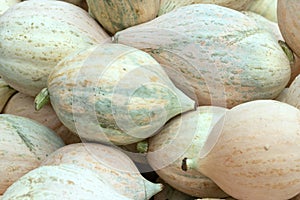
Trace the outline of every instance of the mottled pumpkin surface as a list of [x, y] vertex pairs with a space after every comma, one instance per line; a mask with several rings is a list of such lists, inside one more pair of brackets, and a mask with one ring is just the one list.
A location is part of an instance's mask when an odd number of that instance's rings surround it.
[[89, 16], [87, 12], [75, 5], [60, 1], [24, 1], [18, 4], [0, 17], [0, 74], [5, 81], [11, 86], [17, 90], [23, 93], [34, 97], [46, 84], [48, 76], [51, 71], [59, 61], [69, 54], [79, 49], [86, 48], [94, 44], [100, 43], [104, 40], [109, 40], [108, 36], [95, 20]]
[[77, 52], [69, 56], [59, 63], [50, 75], [48, 81], [48, 86], [51, 102], [54, 109], [62, 123], [72, 131], [77, 133], [84, 140], [119, 144], [131, 144], [142, 140], [152, 135], [171, 118], [183, 112], [194, 109], [194, 102], [174, 86], [163, 69], [151, 56], [144, 52], [134, 48], [118, 44], [103, 44], [94, 46], [86, 50]]
[[291, 72], [289, 62], [286, 55], [272, 35], [260, 27], [254, 20], [239, 12], [234, 10], [216, 5], [208, 4], [195, 4], [180, 8], [156, 18], [150, 22], [126, 29], [115, 34], [114, 38], [114, 42], [128, 45], [145, 51], [151, 54], [164, 68], [175, 85], [190, 97], [196, 100], [199, 105], [215, 105], [229, 108], [244, 102], [257, 99], [268, 99], [277, 97], [288, 82]]

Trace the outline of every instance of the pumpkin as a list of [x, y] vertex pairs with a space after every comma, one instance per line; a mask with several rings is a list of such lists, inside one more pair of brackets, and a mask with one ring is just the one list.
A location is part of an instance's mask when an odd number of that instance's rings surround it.
[[285, 88], [280, 94], [279, 96], [274, 99], [275, 100], [283, 102], [285, 102], [285, 101], [287, 97], [288, 92], [289, 94], [289, 88]]
[[119, 194], [103, 180], [96, 173], [91, 170], [73, 165], [60, 165], [58, 166], [45, 166], [39, 167], [29, 172], [11, 185], [3, 195], [2, 200], [23, 199], [27, 197], [31, 199], [35, 199], [52, 200], [57, 199], [72, 200], [76, 199], [87, 200], [95, 199], [108, 200], [129, 200], [129, 199]]
[[51, 129], [57, 133], [63, 140], [65, 144], [69, 144], [81, 142], [80, 138], [76, 135], [70, 131], [61, 123], [53, 109], [51, 105], [52, 104], [49, 104], [43, 107], [40, 111], [36, 111], [34, 105], [34, 98], [28, 95], [19, 92], [10, 98], [10, 99], [5, 107], [3, 111], [3, 113], [26, 117], [36, 121]]
[[182, 166], [184, 170], [195, 169], [212, 179], [217, 185], [232, 197], [238, 199], [253, 199], [276, 200], [288, 199], [297, 195], [300, 190], [300, 167], [299, 163], [300, 157], [299, 151], [300, 145], [300, 110], [294, 107], [282, 102], [271, 100], [258, 100], [241, 104], [229, 110], [223, 118], [216, 123], [208, 137], [203, 147], [195, 150], [198, 153], [196, 157], [184, 159]]
[[274, 22], [277, 22], [277, 0], [253, 0], [246, 6], [245, 10], [251, 11], [256, 13]]
[[119, 43], [134, 47], [145, 51], [152, 55], [164, 68], [169, 76], [176, 86], [191, 98], [197, 101], [198, 105], [211, 105], [231, 108], [241, 103], [258, 99], [272, 99], [279, 95], [289, 81], [291, 71], [289, 61], [281, 47], [271, 34], [259, 27], [254, 20], [239, 12], [231, 9], [211, 4], [195, 4], [179, 8], [173, 11], [158, 17], [150, 22], [135, 26], [119, 32], [114, 35], [114, 43]]
[[51, 153], [64, 145], [63, 141], [50, 129], [32, 120], [23, 117], [6, 114], [0, 114], [0, 161], [0, 175], [1, 179], [0, 186], [0, 195], [14, 182], [19, 178], [31, 170], [39, 166], [43, 159], [44, 159]]
[[271, 34], [273, 35], [275, 40], [284, 40], [282, 36], [279, 28], [278, 23], [271, 21], [260, 15], [254, 12], [250, 11], [241, 11], [242, 13], [251, 18], [259, 25], [259, 27], [265, 30]]
[[53, 153], [46, 159], [43, 161], [42, 165], [51, 165], [72, 164], [90, 169], [95, 172], [113, 188], [119, 193], [131, 199], [139, 200], [140, 199], [150, 199], [153, 195], [162, 190], [162, 184], [155, 184], [147, 180], [142, 176], [130, 158], [125, 154], [121, 151], [116, 148], [100, 144], [88, 143], [81, 143], [79, 144], [71, 144], [59, 149]]
[[279, 27], [285, 41], [295, 54], [300, 58], [300, 15], [299, 11], [300, 7], [300, 3], [299, 1], [291, 0], [278, 0], [277, 9], [277, 14]]
[[233, 9], [238, 10], [244, 10], [251, 1], [252, 0], [161, 0], [160, 4], [159, 15], [159, 16], [181, 7], [193, 4], [215, 4]]
[[18, 91], [16, 91], [12, 88], [1, 78], [0, 79], [0, 111], [2, 114], [3, 109], [8, 101], [9, 101], [10, 97], [17, 92]]
[[94, 44], [100, 43], [109, 38], [102, 28], [98, 25], [96, 21], [89, 16], [87, 12], [75, 5], [61, 1], [24, 1], [15, 5], [1, 16], [0, 21], [0, 74], [5, 81], [12, 87], [18, 91], [31, 96], [35, 96], [42, 88], [46, 87], [47, 78], [50, 72], [60, 60], [69, 54], [77, 50], [88, 47]]
[[159, 178], [158, 179], [157, 181], [163, 184], [164, 186], [163, 190], [154, 196], [153, 200], [194, 200], [195, 198], [188, 195], [177, 190], [173, 188], [169, 185], [164, 182], [164, 181]]
[[[100, 44], [81, 51], [76, 52], [62, 60], [55, 68], [49, 76], [48, 83], [48, 88], [51, 103], [59, 118], [66, 127], [80, 136], [82, 140], [94, 142], [111, 143], [119, 145], [125, 145], [134, 143], [145, 139], [153, 134], [167, 122], [171, 118], [183, 112], [194, 109], [195, 102], [189, 98], [173, 85], [160, 65], [148, 54], [135, 48], [119, 44]], [[37, 102], [37, 108], [40, 106]]]
[[300, 83], [300, 76], [299, 74], [291, 84], [285, 95], [285, 98], [281, 99], [281, 101], [291, 105], [299, 109], [300, 109], [300, 100], [299, 102], [300, 96], [300, 89], [299, 91]]
[[86, 0], [61, 0], [75, 5], [76, 5], [87, 11], [88, 11], [88, 6]]
[[122, 30], [129, 27], [149, 21], [155, 18], [158, 14], [159, 4], [160, 0], [121, 0], [123, 1], [117, 0], [104, 1], [100, 0], [87, 0], [87, 2], [90, 14], [104, 27], [104, 29], [113, 34], [118, 31]]
[[186, 157], [193, 157], [197, 156], [197, 151], [194, 150], [202, 147], [211, 129], [225, 113], [227, 109], [219, 107], [207, 106], [199, 106], [196, 111], [188, 112], [169, 121], [162, 129], [159, 133], [149, 139], [149, 149], [147, 156], [149, 163], [159, 176], [162, 179], [171, 186], [177, 190], [195, 197], [227, 197], [228, 195], [221, 190], [214, 182], [202, 174], [195, 170], [191, 170], [187, 173], [181, 170], [182, 160]]
[[1, 0], [0, 3], [0, 16], [7, 10], [14, 5], [20, 2], [22, 0]]

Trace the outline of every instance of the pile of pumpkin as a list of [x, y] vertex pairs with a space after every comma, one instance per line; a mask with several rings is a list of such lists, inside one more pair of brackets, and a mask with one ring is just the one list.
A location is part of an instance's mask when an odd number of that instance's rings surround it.
[[300, 198], [300, 167], [300, 61], [300, 1], [282, 0], [135, 0], [70, 0], [66, 1], [46, 0], [1, 0], [0, 6], [0, 165], [0, 200], [33, 199], [82, 199], [121, 200], [130, 199], [139, 200], [152, 199], [156, 200], [219, 199], [283, 200]]

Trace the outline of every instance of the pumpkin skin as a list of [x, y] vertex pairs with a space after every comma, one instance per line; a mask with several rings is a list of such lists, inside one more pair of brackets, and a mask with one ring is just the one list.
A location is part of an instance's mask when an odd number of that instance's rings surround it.
[[20, 0], [4, 0], [0, 1], [0, 16], [7, 10], [14, 5], [22, 1]]
[[155, 18], [158, 14], [159, 4], [160, 0], [112, 0], [108, 1], [96, 0], [87, 0], [88, 7], [90, 13], [104, 28], [106, 30], [112, 34], [129, 27], [149, 21]]
[[61, 1], [25, 1], [15, 5], [1, 16], [0, 21], [0, 66], [0, 74], [5, 81], [12, 87], [18, 91], [31, 96], [35, 96], [42, 88], [46, 87], [47, 78], [50, 72], [61, 59], [73, 52], [79, 49], [85, 48], [109, 39], [107, 33], [98, 25], [96, 21], [89, 16], [87, 12], [75, 5]]
[[245, 10], [251, 11], [256, 13], [274, 22], [277, 22], [277, 0], [251, 0], [251, 1], [247, 6]]
[[65, 144], [69, 144], [81, 142], [80, 138], [75, 134], [70, 131], [61, 123], [51, 105], [52, 104], [48, 104], [43, 107], [43, 109], [36, 111], [34, 107], [34, 98], [32, 97], [19, 92], [19, 93], [16, 94], [12, 96], [6, 105], [4, 110], [3, 111], [4, 114], [11, 114], [24, 117], [29, 118], [38, 122], [51, 129], [58, 134], [59, 137], [61, 137]]
[[149, 163], [159, 176], [162, 179], [171, 186], [179, 191], [195, 197], [213, 197], [217, 198], [228, 197], [229, 195], [225, 193], [211, 180], [202, 174], [195, 170], [192, 170], [185, 172], [181, 169], [182, 161], [185, 157], [195, 157], [199, 153], [194, 149], [198, 149], [204, 146], [205, 141], [212, 128], [225, 113], [227, 109], [219, 107], [207, 106], [199, 106], [196, 111], [188, 112], [169, 121], [159, 133], [149, 139], [149, 150], [147, 156]]
[[291, 84], [285, 96], [281, 101], [293, 106], [299, 109], [300, 109], [300, 89], [299, 91], [300, 83], [300, 76], [299, 74]]
[[300, 8], [300, 3], [299, 1], [291, 0], [278, 0], [277, 7], [277, 14], [279, 27], [285, 41], [295, 54], [299, 57], [300, 57], [300, 14], [299, 12]]
[[300, 168], [299, 161], [300, 157], [299, 153], [300, 143], [300, 110], [294, 107], [282, 102], [271, 100], [258, 100], [238, 105], [227, 112], [223, 119], [217, 122], [202, 149], [197, 149], [198, 154], [196, 158], [186, 159], [183, 163], [183, 168], [190, 169], [195, 169], [209, 177], [227, 193], [234, 198], [239, 199], [253, 199], [276, 200], [289, 199], [295, 196], [299, 193], [300, 185]]
[[12, 88], [9, 86], [8, 85], [1, 77], [0, 80], [0, 112], [2, 113], [3, 110], [8, 101], [9, 101], [10, 97], [14, 95], [17, 91]]
[[291, 71], [289, 61], [282, 49], [272, 35], [259, 27], [256, 22], [240, 12], [227, 8], [210, 4], [195, 4], [179, 8], [173, 11], [158, 17], [150, 22], [135, 26], [119, 32], [114, 35], [114, 42], [123, 44], [137, 48], [145, 51], [152, 55], [163, 67], [175, 85], [191, 98], [195, 100], [199, 105], [212, 105], [230, 108], [241, 103], [257, 99], [272, 99], [279, 95], [289, 80]]
[[174, 86], [162, 68], [149, 54], [134, 48], [128, 46], [117, 44], [101, 44], [75, 53], [62, 60], [55, 68], [50, 75], [48, 81], [48, 90], [50, 94], [50, 100], [53, 107], [59, 118], [66, 127], [80, 136], [83, 141], [110, 143], [119, 145], [123, 145], [135, 143], [149, 137], [165, 124], [167, 120], [183, 112], [194, 109], [195, 103]]
[[125, 154], [116, 148], [100, 144], [92, 143], [82, 143], [69, 145], [59, 149], [51, 154], [48, 158], [43, 161], [42, 165], [51, 165], [72, 164], [86, 168], [87, 168], [95, 172], [113, 188], [119, 193], [131, 199], [137, 200], [142, 199], [150, 199], [153, 195], [162, 190], [162, 184], [154, 184], [142, 177], [135, 165], [129, 157]]
[[108, 186], [104, 180], [91, 170], [73, 165], [61, 165], [57, 166], [43, 166], [31, 171], [12, 184], [3, 195], [2, 200], [23, 199], [27, 197], [33, 199], [53, 200], [56, 199], [72, 200], [76, 199], [87, 200], [95, 199], [108, 200], [129, 200], [129, 199], [117, 193], [113, 188]]
[[23, 117], [6, 114], [0, 114], [0, 161], [0, 175], [1, 179], [0, 186], [0, 194], [2, 194], [7, 188], [9, 186], [19, 178], [31, 170], [39, 166], [43, 159], [44, 159], [51, 153], [64, 145], [63, 141], [50, 129], [32, 120]]
[[226, 7], [237, 10], [242, 11], [240, 10], [244, 10], [251, 1], [252, 0], [161, 0], [159, 11], [159, 16], [167, 13], [180, 7], [181, 7], [193, 4], [214, 4]]

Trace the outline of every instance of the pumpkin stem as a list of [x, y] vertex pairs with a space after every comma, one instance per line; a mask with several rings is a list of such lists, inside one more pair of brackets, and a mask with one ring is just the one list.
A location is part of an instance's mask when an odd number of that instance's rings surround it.
[[49, 88], [43, 88], [40, 93], [36, 96], [34, 102], [35, 106], [35, 110], [37, 110], [37, 111], [41, 109], [44, 106], [49, 103], [50, 99], [50, 95], [48, 89]]
[[281, 47], [287, 56], [291, 64], [293, 64], [295, 60], [294, 54], [290, 47], [287, 45], [287, 43], [281, 40], [278, 41], [278, 42]]
[[196, 163], [194, 159], [184, 158], [182, 161], [181, 169], [184, 171], [187, 171], [191, 169], [195, 169], [196, 167]]
[[137, 147], [136, 148], [139, 153], [146, 153], [148, 151], [148, 147], [149, 145], [147, 140], [145, 140], [137, 143]]

